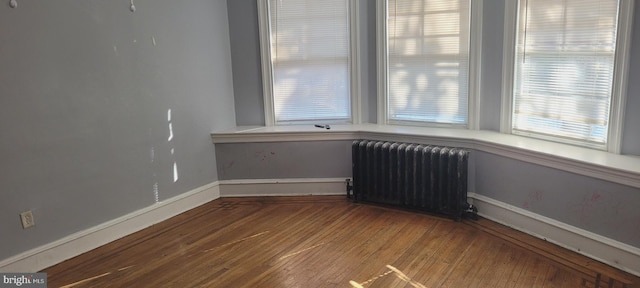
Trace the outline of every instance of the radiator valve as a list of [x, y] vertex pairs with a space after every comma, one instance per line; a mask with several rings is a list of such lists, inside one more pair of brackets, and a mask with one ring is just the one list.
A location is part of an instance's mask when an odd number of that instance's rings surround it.
[[479, 220], [477, 207], [472, 204], [469, 204], [467, 203], [468, 206], [465, 212], [472, 220]]

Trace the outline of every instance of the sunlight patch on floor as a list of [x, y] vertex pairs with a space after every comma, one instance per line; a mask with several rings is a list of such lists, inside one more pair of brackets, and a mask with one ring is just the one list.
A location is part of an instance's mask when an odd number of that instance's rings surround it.
[[271, 231], [265, 231], [260, 233], [259, 233], [240, 239], [221, 245], [216, 247], [205, 250], [201, 253], [206, 253], [220, 248], [232, 245], [238, 243], [257, 237], [261, 236], [270, 232]]
[[291, 253], [283, 256], [278, 259], [278, 260], [282, 260], [292, 256], [294, 256], [304, 252], [318, 247], [327, 244], [325, 243], [321, 243], [316, 245], [315, 245], [301, 250], [296, 252]]
[[393, 273], [400, 279], [405, 282], [416, 288], [427, 288], [424, 285], [412, 279], [396, 267], [389, 265], [385, 265], [389, 270], [382, 274], [376, 276], [368, 280], [361, 283], [352, 280], [348, 282], [355, 288], [364, 288], [364, 286], [372, 283], [378, 279], [386, 276]]
[[119, 272], [127, 270], [135, 266], [136, 265], [130, 265], [132, 266], [123, 267], [118, 269], [114, 271], [108, 272], [95, 276], [84, 279], [67, 285], [62, 286], [59, 288], [69, 288], [82, 284], [107, 276], [115, 272]]

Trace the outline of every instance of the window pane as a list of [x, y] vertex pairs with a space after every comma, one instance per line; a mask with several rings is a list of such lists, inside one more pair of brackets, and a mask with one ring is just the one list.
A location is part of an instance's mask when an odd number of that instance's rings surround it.
[[516, 50], [514, 86], [513, 125], [514, 132], [536, 133], [584, 141], [599, 144], [605, 144], [607, 139], [614, 67], [618, 17], [618, 0], [521, 0], [519, 11], [518, 35]]
[[334, 119], [349, 121], [351, 117], [350, 96], [349, 33], [348, 2], [344, 0], [315, 1], [311, 0], [269, 0], [274, 104], [276, 122]]
[[390, 120], [466, 124], [468, 112], [469, 45], [470, 1], [436, 0], [388, 0], [387, 46], [388, 50], [388, 116]]

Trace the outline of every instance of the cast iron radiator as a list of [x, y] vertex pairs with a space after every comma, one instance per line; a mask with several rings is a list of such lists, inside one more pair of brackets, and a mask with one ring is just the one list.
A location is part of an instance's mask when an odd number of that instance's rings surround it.
[[474, 206], [467, 203], [467, 176], [469, 151], [460, 148], [444, 147], [427, 145], [366, 140], [355, 140], [352, 145], [353, 186], [348, 185], [347, 196], [357, 202], [367, 202], [399, 206], [410, 209], [447, 216], [459, 220], [465, 215], [470, 214], [475, 220], [477, 211]]

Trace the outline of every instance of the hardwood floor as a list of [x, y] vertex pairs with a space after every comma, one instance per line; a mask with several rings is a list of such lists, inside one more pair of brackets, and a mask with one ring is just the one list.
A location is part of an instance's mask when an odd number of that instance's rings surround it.
[[639, 278], [486, 220], [457, 222], [432, 216], [381, 207], [351, 203], [342, 196], [226, 198], [216, 200], [124, 238], [44, 270], [48, 275], [49, 287], [637, 287]]

